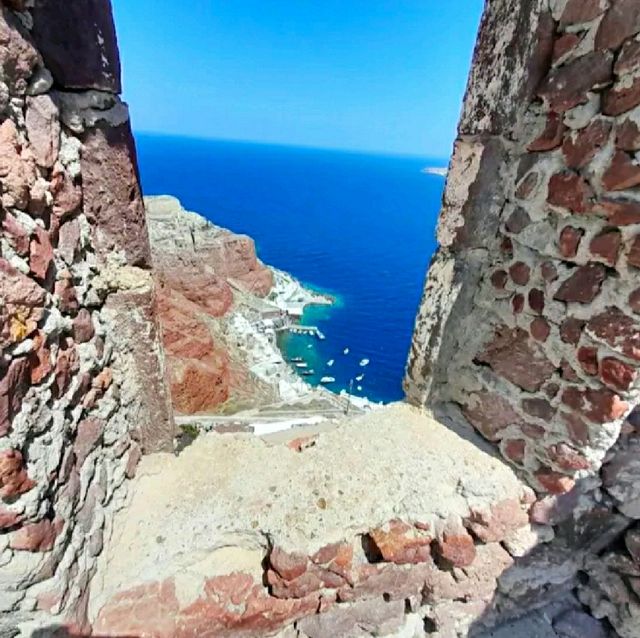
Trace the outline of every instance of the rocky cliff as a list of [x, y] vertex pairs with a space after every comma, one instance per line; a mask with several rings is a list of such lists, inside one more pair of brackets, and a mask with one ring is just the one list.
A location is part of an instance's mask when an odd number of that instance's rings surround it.
[[158, 305], [173, 403], [177, 412], [189, 414], [215, 409], [238, 393], [248, 374], [221, 336], [214, 336], [221, 323], [214, 321], [229, 315], [234, 303], [234, 286], [260, 298], [268, 294], [273, 284], [273, 273], [257, 259], [254, 241], [246, 236], [234, 234], [212, 224], [198, 214], [185, 211], [175, 197], [146, 197], [146, 205], [155, 277], [158, 285]]

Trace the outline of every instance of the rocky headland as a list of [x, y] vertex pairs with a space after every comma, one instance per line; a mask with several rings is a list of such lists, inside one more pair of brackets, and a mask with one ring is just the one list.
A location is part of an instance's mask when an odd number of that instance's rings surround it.
[[199, 214], [184, 210], [177, 198], [168, 196], [146, 197], [147, 222], [149, 229], [154, 273], [158, 291], [158, 306], [173, 406], [179, 415], [206, 414], [235, 414], [248, 410], [304, 401], [334, 409], [338, 399], [325, 389], [312, 387], [303, 380], [287, 362], [277, 344], [277, 333], [295, 326], [307, 304], [331, 304], [331, 299], [307, 289], [287, 273], [266, 266], [257, 258], [254, 240], [245, 235], [238, 235], [213, 224]]

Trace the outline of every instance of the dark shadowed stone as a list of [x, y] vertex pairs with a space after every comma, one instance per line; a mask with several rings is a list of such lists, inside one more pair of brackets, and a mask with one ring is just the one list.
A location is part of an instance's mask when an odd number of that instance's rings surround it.
[[511, 233], [518, 234], [531, 223], [528, 213], [522, 208], [518, 206], [510, 216], [505, 225], [506, 230]]
[[613, 266], [616, 264], [622, 239], [620, 231], [615, 230], [609, 230], [601, 233], [592, 239], [590, 246], [590, 250], [592, 254], [603, 259], [608, 265]]
[[612, 5], [607, 12], [600, 25], [596, 35], [595, 46], [599, 49], [616, 49], [622, 45], [626, 39], [634, 35], [640, 31], [640, 4], [635, 0], [613, 0]]
[[493, 392], [486, 391], [475, 393], [469, 397], [470, 404], [462, 407], [463, 414], [476, 429], [488, 439], [494, 441], [499, 440], [501, 431], [512, 425], [521, 426], [523, 419], [506, 399]]
[[496, 289], [500, 290], [504, 289], [506, 284], [508, 280], [508, 275], [506, 271], [502, 270], [498, 270], [493, 272], [491, 276], [491, 280], [492, 284]]
[[617, 151], [615, 154], [609, 167], [605, 172], [602, 179], [602, 183], [605, 188], [610, 191], [624, 190], [636, 186], [640, 185], [640, 166], [637, 165], [625, 151]]
[[561, 615], [554, 621], [553, 628], [559, 638], [607, 638], [608, 634], [603, 627], [600, 621], [588, 614], [577, 610], [571, 610]]
[[586, 103], [588, 99], [587, 93], [592, 89], [604, 86], [611, 81], [613, 69], [613, 56], [610, 52], [596, 51], [581, 57], [561, 67], [552, 70], [542, 84], [538, 92], [539, 96], [545, 98], [553, 111], [560, 113], [564, 112], [580, 104]]
[[523, 410], [528, 414], [546, 421], [550, 421], [554, 417], [556, 410], [547, 400], [540, 398], [531, 398], [529, 399], [523, 399], [522, 404]]
[[576, 213], [582, 214], [588, 212], [590, 205], [590, 199], [593, 195], [593, 192], [587, 181], [579, 175], [570, 171], [564, 171], [564, 172], [553, 175], [549, 181], [547, 201], [552, 205], [564, 208]]
[[90, 221], [94, 222], [100, 232], [96, 234], [99, 255], [104, 256], [115, 250], [123, 252], [129, 265], [146, 267], [150, 262], [149, 247], [144, 208], [141, 196], [138, 179], [135, 148], [129, 125], [125, 124], [119, 127], [105, 130], [97, 129], [90, 132], [85, 136], [82, 157], [82, 169], [84, 192], [84, 211]]
[[120, 73], [120, 64], [115, 29], [111, 9], [111, 3], [107, 0], [36, 0], [36, 5], [32, 11], [34, 24], [32, 33], [47, 67], [60, 87], [70, 89], [98, 89], [117, 93], [121, 92]]
[[596, 154], [607, 142], [613, 125], [608, 121], [601, 119], [596, 119], [589, 124], [586, 128], [574, 132], [565, 139], [562, 148], [566, 163], [569, 168], [576, 169], [584, 167], [594, 158]]
[[606, 268], [601, 264], [597, 264], [592, 263], [576, 268], [572, 275], [562, 283], [560, 287], [553, 298], [559, 301], [583, 303], [590, 303], [599, 294], [602, 284], [606, 277]]
[[622, 401], [620, 397], [609, 389], [593, 389], [589, 388], [585, 390], [577, 387], [567, 387], [562, 394], [562, 403], [581, 415], [596, 423], [605, 423], [612, 422], [622, 417], [627, 411], [629, 406], [626, 402]]
[[538, 345], [531, 341], [527, 332], [519, 328], [510, 329], [505, 326], [497, 328], [493, 340], [486, 346], [485, 350], [477, 355], [476, 361], [489, 365], [495, 373], [521, 388], [531, 392], [537, 391], [551, 376], [555, 370], [555, 366], [548, 360]]
[[605, 311], [596, 315], [589, 321], [587, 329], [594, 337], [606, 343], [615, 351], [640, 362], [640, 325], [632, 318], [626, 315], [618, 307], [608, 307]]

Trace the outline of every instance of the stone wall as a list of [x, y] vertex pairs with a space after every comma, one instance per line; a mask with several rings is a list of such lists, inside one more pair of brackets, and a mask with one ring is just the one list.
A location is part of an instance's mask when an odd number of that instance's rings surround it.
[[636, 455], [637, 420], [626, 420], [640, 400], [640, 188], [640, 4], [635, 0], [490, 0], [485, 12], [448, 179], [438, 231], [440, 248], [432, 263], [416, 328], [405, 384], [408, 400], [473, 427], [494, 444], [542, 496], [532, 510], [533, 521], [559, 525], [569, 551], [577, 541], [576, 530], [590, 526], [600, 537], [598, 552], [610, 542], [616, 549], [609, 564], [594, 556], [586, 562], [602, 571], [611, 568], [616, 587], [595, 572], [581, 594], [599, 616], [607, 616], [622, 636], [639, 635], [637, 532], [629, 532], [626, 550], [620, 536], [640, 515], [637, 504], [640, 467]]
[[61, 623], [85, 631], [88, 586], [114, 513], [123, 504], [127, 479], [133, 476], [141, 453], [172, 449], [173, 425], [164, 384], [154, 307], [154, 291], [149, 268], [149, 248], [127, 108], [120, 100], [120, 66], [109, 0], [5, 0], [0, 5], [0, 342], [0, 636], [13, 635], [20, 629], [49, 624], [52, 616]]

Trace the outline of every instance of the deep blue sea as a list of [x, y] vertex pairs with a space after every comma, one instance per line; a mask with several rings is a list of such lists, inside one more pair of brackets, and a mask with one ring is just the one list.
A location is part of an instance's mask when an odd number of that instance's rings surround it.
[[[435, 226], [444, 184], [443, 177], [420, 172], [426, 166], [446, 166], [444, 160], [352, 153], [291, 147], [193, 139], [140, 134], [136, 135], [143, 188], [146, 195], [170, 194], [179, 198], [185, 208], [200, 213], [216, 224], [255, 238], [260, 258], [266, 263], [286, 271], [312, 287], [337, 296], [336, 307], [308, 309], [303, 323], [319, 326], [327, 338], [323, 342], [312, 337], [288, 336], [285, 345], [290, 356], [303, 356], [317, 374], [307, 380], [317, 383], [323, 375], [335, 377], [336, 382], [327, 387], [335, 391], [349, 387], [349, 381], [364, 373], [364, 380], [353, 383], [353, 392], [379, 402], [402, 399], [402, 378], [426, 270], [435, 248]], [[360, 367], [361, 359], [370, 359], [369, 366]]]

